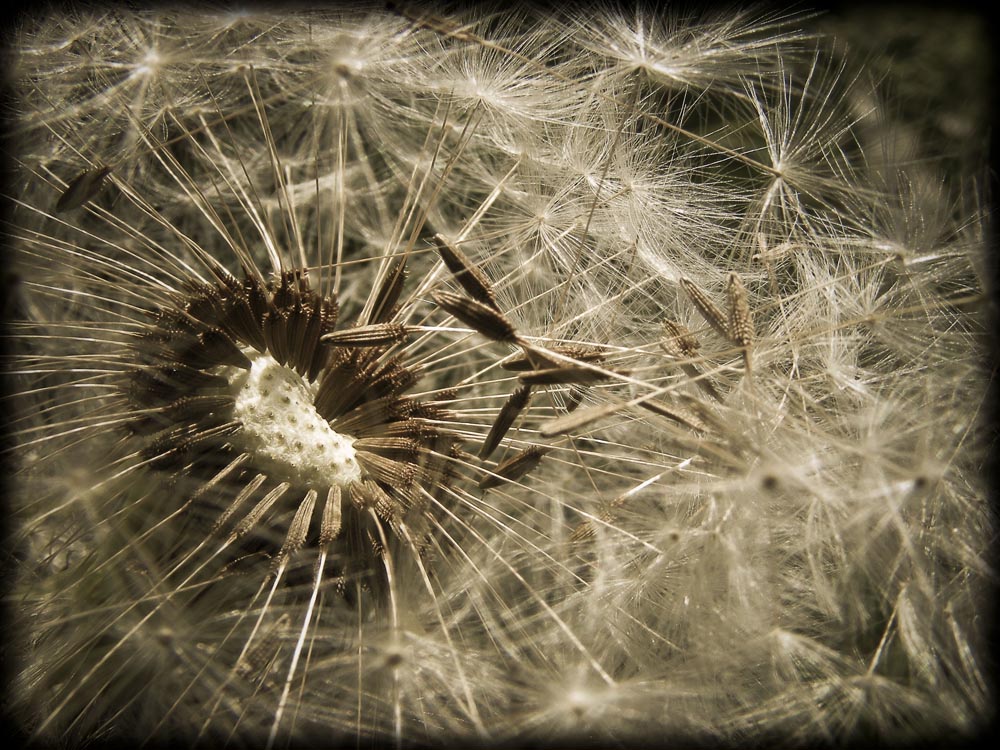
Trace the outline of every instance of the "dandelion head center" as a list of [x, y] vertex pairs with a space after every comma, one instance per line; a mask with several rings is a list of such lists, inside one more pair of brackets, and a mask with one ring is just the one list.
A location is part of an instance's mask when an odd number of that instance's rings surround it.
[[[278, 506], [307, 515], [316, 496], [331, 497], [323, 539], [337, 536], [341, 498], [349, 508], [342, 523], [357, 525], [360, 517], [381, 519], [394, 530], [405, 521], [410, 539], [417, 540], [430, 526], [426, 504], [449, 491], [459, 440], [441, 425], [453, 418], [443, 404], [455, 397], [439, 390], [439, 401], [427, 401], [406, 393], [420, 380], [420, 369], [395, 347], [408, 335], [403, 324], [389, 321], [393, 307], [338, 328], [339, 305], [335, 296], [313, 289], [304, 270], [283, 271], [267, 282], [258, 271], [239, 279], [219, 270], [215, 282], [190, 282], [182, 292], [170, 295], [132, 347], [134, 367], [124, 388], [137, 416], [127, 425], [140, 447], [143, 464], [195, 484], [201, 506], [223, 508], [216, 529], [225, 529], [237, 509], [221, 504], [263, 493], [261, 509], [288, 495]], [[246, 534], [263, 519], [263, 510], [240, 522], [236, 535]], [[289, 545], [305, 543], [300, 524], [288, 527]]]
[[232, 366], [223, 367], [221, 372], [229, 381], [234, 397], [234, 416], [243, 427], [233, 438], [234, 447], [253, 454], [257, 466], [276, 478], [291, 479], [312, 485], [338, 484], [344, 486], [361, 479], [361, 472], [351, 438], [336, 432], [314, 407], [316, 387], [293, 370], [280, 364], [271, 355], [250, 351], [248, 357], [252, 363], [249, 370]]

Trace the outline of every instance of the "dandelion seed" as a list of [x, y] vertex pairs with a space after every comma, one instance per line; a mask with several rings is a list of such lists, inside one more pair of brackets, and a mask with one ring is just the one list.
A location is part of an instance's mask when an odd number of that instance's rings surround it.
[[500, 364], [502, 368], [509, 371], [522, 372], [539, 368], [539, 361], [548, 364], [555, 368], [565, 363], [564, 361], [546, 357], [544, 351], [550, 351], [559, 356], [590, 363], [598, 363], [604, 360], [606, 353], [600, 349], [576, 346], [554, 346], [544, 350], [538, 349], [532, 349], [530, 354], [522, 353], [506, 359]]
[[[663, 323], [668, 336], [660, 340], [660, 347], [666, 352], [677, 358], [695, 358], [701, 345], [686, 327], [666, 318]], [[682, 370], [703, 390], [711, 397], [717, 401], [722, 402], [723, 398], [711, 381], [692, 363], [681, 363]]]
[[723, 337], [729, 338], [727, 318], [714, 302], [693, 282], [686, 278], [681, 278], [680, 284], [704, 319]]
[[437, 249], [445, 264], [458, 282], [473, 299], [489, 307], [497, 308], [494, 290], [489, 280], [479, 268], [475, 267], [460, 249], [438, 233], [434, 238]]
[[696, 357], [701, 345], [686, 327], [668, 319], [664, 319], [663, 324], [669, 336], [661, 340], [660, 345], [666, 351], [676, 357]]
[[491, 474], [484, 477], [479, 483], [480, 489], [484, 490], [496, 487], [508, 482], [516, 482], [536, 468], [549, 449], [541, 446], [532, 446], [501, 462]]
[[584, 366], [565, 366], [535, 370], [520, 375], [519, 380], [526, 385], [588, 384], [601, 381], [612, 377], [617, 373], [605, 372]]
[[728, 331], [733, 342], [742, 347], [746, 371], [750, 373], [750, 349], [753, 343], [753, 323], [747, 299], [746, 291], [739, 277], [736, 273], [731, 272], [728, 277], [727, 292], [729, 303]]
[[638, 402], [638, 406], [657, 414], [673, 420], [685, 426], [698, 431], [705, 431], [708, 429], [704, 422], [691, 412], [676, 406], [667, 406], [657, 401], [648, 399]]
[[529, 402], [531, 395], [531, 386], [525, 385], [515, 390], [508, 399], [500, 410], [483, 444], [478, 457], [484, 459], [488, 458], [496, 448]]
[[543, 424], [540, 428], [540, 434], [544, 437], [551, 437], [577, 431], [622, 409], [623, 405], [615, 403], [610, 403], [593, 407], [580, 412], [573, 412], [567, 415]]
[[69, 183], [55, 204], [55, 212], [65, 212], [79, 207], [93, 200], [104, 186], [107, 178], [113, 170], [113, 167], [103, 166], [97, 166], [81, 173]]
[[321, 337], [321, 341], [334, 346], [375, 347], [384, 346], [402, 341], [408, 335], [405, 327], [399, 324], [391, 323], [376, 323], [350, 329], [346, 329], [326, 334]]
[[431, 294], [434, 302], [444, 310], [489, 339], [502, 342], [513, 343], [517, 338], [513, 325], [499, 312], [479, 302], [448, 292], [436, 292]]

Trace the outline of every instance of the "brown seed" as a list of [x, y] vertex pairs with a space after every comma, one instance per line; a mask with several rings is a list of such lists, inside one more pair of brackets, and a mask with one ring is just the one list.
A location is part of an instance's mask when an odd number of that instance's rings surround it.
[[519, 415], [530, 401], [531, 386], [524, 386], [515, 390], [504, 404], [483, 444], [479, 454], [479, 459], [486, 459], [493, 452]]
[[[667, 336], [660, 340], [660, 347], [669, 354], [680, 359], [697, 357], [700, 344], [686, 327], [666, 318], [663, 323]], [[681, 367], [687, 376], [697, 383], [699, 387], [714, 399], [721, 402], [723, 398], [706, 375], [705, 377], [696, 366], [690, 363], [681, 363]]]
[[544, 352], [548, 351], [584, 362], [602, 362], [606, 355], [605, 351], [597, 348], [568, 345], [566, 346], [552, 346], [545, 350], [532, 349], [530, 354], [523, 353], [506, 360], [500, 364], [502, 368], [509, 371], [521, 372], [536, 369], [536, 362], [540, 360], [553, 367], [565, 365], [565, 362], [544, 356]]
[[708, 377], [701, 372], [695, 365], [683, 364], [681, 366], [685, 373], [707, 394], [712, 398], [721, 403], [724, 399]]
[[290, 524], [285, 540], [279, 553], [275, 560], [275, 565], [279, 565], [285, 560], [304, 546], [318, 492], [314, 489], [310, 489], [299, 506]]
[[549, 450], [549, 448], [541, 446], [533, 446], [500, 463], [492, 474], [485, 476], [479, 483], [479, 487], [484, 490], [501, 485], [506, 481], [515, 482], [534, 469]]
[[724, 337], [729, 338], [727, 318], [710, 298], [697, 286], [690, 280], [686, 278], [681, 278], [680, 283], [692, 302], [709, 324]]
[[514, 343], [517, 337], [513, 325], [498, 311], [486, 305], [471, 299], [449, 292], [433, 292], [431, 296], [437, 305], [466, 325], [488, 338], [497, 341]]
[[256, 319], [250, 301], [249, 293], [240, 291], [227, 300], [225, 307], [225, 314], [229, 327], [244, 341], [250, 344], [259, 352], [263, 352], [267, 349], [260, 320]]
[[363, 479], [353, 483], [349, 486], [352, 501], [360, 509], [369, 510], [373, 509], [380, 519], [387, 520], [392, 520], [398, 515], [399, 504], [395, 502], [377, 482], [369, 479]]
[[664, 319], [663, 324], [667, 336], [660, 341], [660, 346], [668, 353], [679, 358], [685, 357], [690, 358], [697, 357], [700, 344], [686, 326], [668, 319]]
[[383, 346], [398, 342], [406, 338], [408, 334], [405, 326], [397, 323], [375, 323], [368, 325], [355, 327], [322, 335], [321, 340], [328, 344], [336, 346], [371, 347]]
[[240, 523], [235, 530], [234, 535], [237, 538], [243, 537], [251, 531], [258, 523], [264, 515], [271, 507], [291, 486], [289, 482], [283, 482], [265, 495]]
[[217, 519], [213, 525], [211, 532], [214, 535], [219, 533], [223, 527], [245, 501], [257, 491], [266, 480], [267, 476], [262, 473], [258, 473], [254, 478], [243, 487], [227, 508]]
[[229, 334], [219, 329], [210, 329], [199, 334], [198, 338], [201, 344], [204, 356], [210, 360], [210, 365], [217, 365], [221, 364], [230, 365], [244, 369], [250, 369], [252, 363]]
[[416, 456], [420, 446], [418, 442], [408, 438], [400, 437], [363, 437], [354, 441], [353, 445], [356, 450], [398, 457], [412, 458]]
[[394, 488], [406, 488], [412, 485], [418, 474], [418, 467], [412, 463], [398, 461], [376, 453], [371, 453], [358, 450], [357, 459], [367, 474], [376, 480]]
[[263, 327], [264, 337], [271, 355], [279, 364], [284, 365], [287, 361], [288, 352], [287, 347], [287, 315], [277, 310], [271, 310], [265, 314]]
[[545, 437], [550, 437], [570, 432], [579, 429], [620, 410], [626, 406], [622, 403], [610, 403], [600, 405], [579, 411], [575, 411], [542, 425], [539, 430], [540, 434]]
[[579, 543], [593, 538], [596, 534], [596, 529], [591, 521], [585, 520], [576, 526], [571, 534], [569, 539], [571, 543]]
[[226, 414], [234, 405], [236, 400], [230, 395], [209, 395], [201, 395], [183, 396], [164, 408], [164, 413], [172, 422], [187, 421], [195, 421], [204, 419], [214, 414]]
[[374, 503], [374, 499], [364, 481], [364, 480], [351, 482], [347, 487], [349, 499], [354, 506], [360, 509], [369, 509]]
[[577, 389], [570, 389], [563, 394], [564, 404], [564, 408], [568, 413], [576, 410], [582, 402], [585, 394], [585, 389], [575, 388]]
[[282, 632], [289, 626], [291, 619], [289, 613], [285, 612], [270, 625], [264, 633], [254, 644], [239, 661], [235, 667], [237, 675], [242, 679], [252, 682], [259, 681], [265, 676], [265, 672], [275, 658], [281, 645]]
[[377, 293], [375, 299], [368, 323], [384, 323], [391, 317], [400, 296], [406, 277], [406, 257], [398, 260], [389, 268]]
[[729, 325], [730, 339], [744, 349], [743, 353], [746, 370], [750, 371], [750, 349], [752, 345], [754, 336], [753, 322], [748, 302], [746, 290], [739, 276], [734, 272], [730, 272], [728, 277], [727, 292], [729, 307]]
[[753, 323], [748, 303], [746, 291], [737, 273], [731, 272], [728, 278], [727, 292], [730, 310], [729, 321], [729, 329], [734, 343], [743, 346], [750, 346], [753, 341]]
[[105, 166], [99, 166], [84, 171], [71, 181], [61, 195], [55, 206], [55, 212], [67, 211], [79, 207], [93, 199], [101, 190], [107, 177], [114, 168]]
[[688, 427], [699, 431], [703, 431], [707, 430], [707, 426], [696, 416], [689, 411], [674, 406], [668, 407], [657, 401], [646, 400], [638, 403], [639, 406], [659, 415], [663, 416], [678, 422]]
[[334, 485], [329, 488], [321, 522], [319, 543], [322, 548], [328, 545], [340, 534], [342, 516], [341, 486]]
[[456, 280], [472, 298], [497, 310], [494, 290], [490, 281], [481, 270], [472, 263], [469, 259], [458, 247], [453, 245], [440, 234], [436, 234], [434, 238], [437, 249], [445, 264], [454, 276]]
[[297, 372], [304, 376], [308, 375], [316, 355], [316, 350], [319, 345], [322, 323], [322, 300], [317, 297], [313, 301], [310, 307], [306, 308], [304, 320], [302, 322], [303, 330], [301, 340], [292, 357]]

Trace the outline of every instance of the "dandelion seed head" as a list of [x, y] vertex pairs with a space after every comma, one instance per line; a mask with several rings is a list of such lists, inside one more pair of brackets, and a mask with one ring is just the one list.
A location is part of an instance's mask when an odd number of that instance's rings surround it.
[[9, 229], [18, 281], [10, 285], [12, 409], [14, 600], [27, 628], [15, 702], [35, 739], [71, 743], [115, 734], [143, 745], [167, 735], [192, 744], [477, 741], [691, 735], [725, 744], [754, 735], [805, 744], [863, 733], [889, 739], [973, 727], [990, 706], [981, 627], [992, 525], [979, 472], [983, 461], [984, 212], [921, 151], [847, 57], [798, 30], [812, 19], [751, 12], [720, 15], [598, 8], [586, 17], [523, 6], [457, 10], [402, 4], [391, 10], [232, 13], [89, 11], [26, 21], [15, 48], [18, 179]]

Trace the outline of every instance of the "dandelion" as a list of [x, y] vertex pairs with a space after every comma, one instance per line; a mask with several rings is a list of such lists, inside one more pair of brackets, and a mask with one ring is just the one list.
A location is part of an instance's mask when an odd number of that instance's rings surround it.
[[28, 735], [72, 743], [107, 737], [284, 746], [298, 742], [502, 742], [594, 737], [620, 742], [665, 734], [717, 742], [887, 740], [972, 734], [988, 719], [992, 699], [982, 640], [992, 529], [983, 491], [983, 222], [919, 174], [867, 156], [882, 103], [791, 16], [682, 17], [602, 9], [586, 24], [544, 10], [488, 8], [464, 15], [407, 6], [340, 13], [77, 12], [23, 21], [11, 46], [18, 93], [9, 238], [14, 254], [6, 404], [11, 414], [13, 604], [20, 636], [13, 705]]

